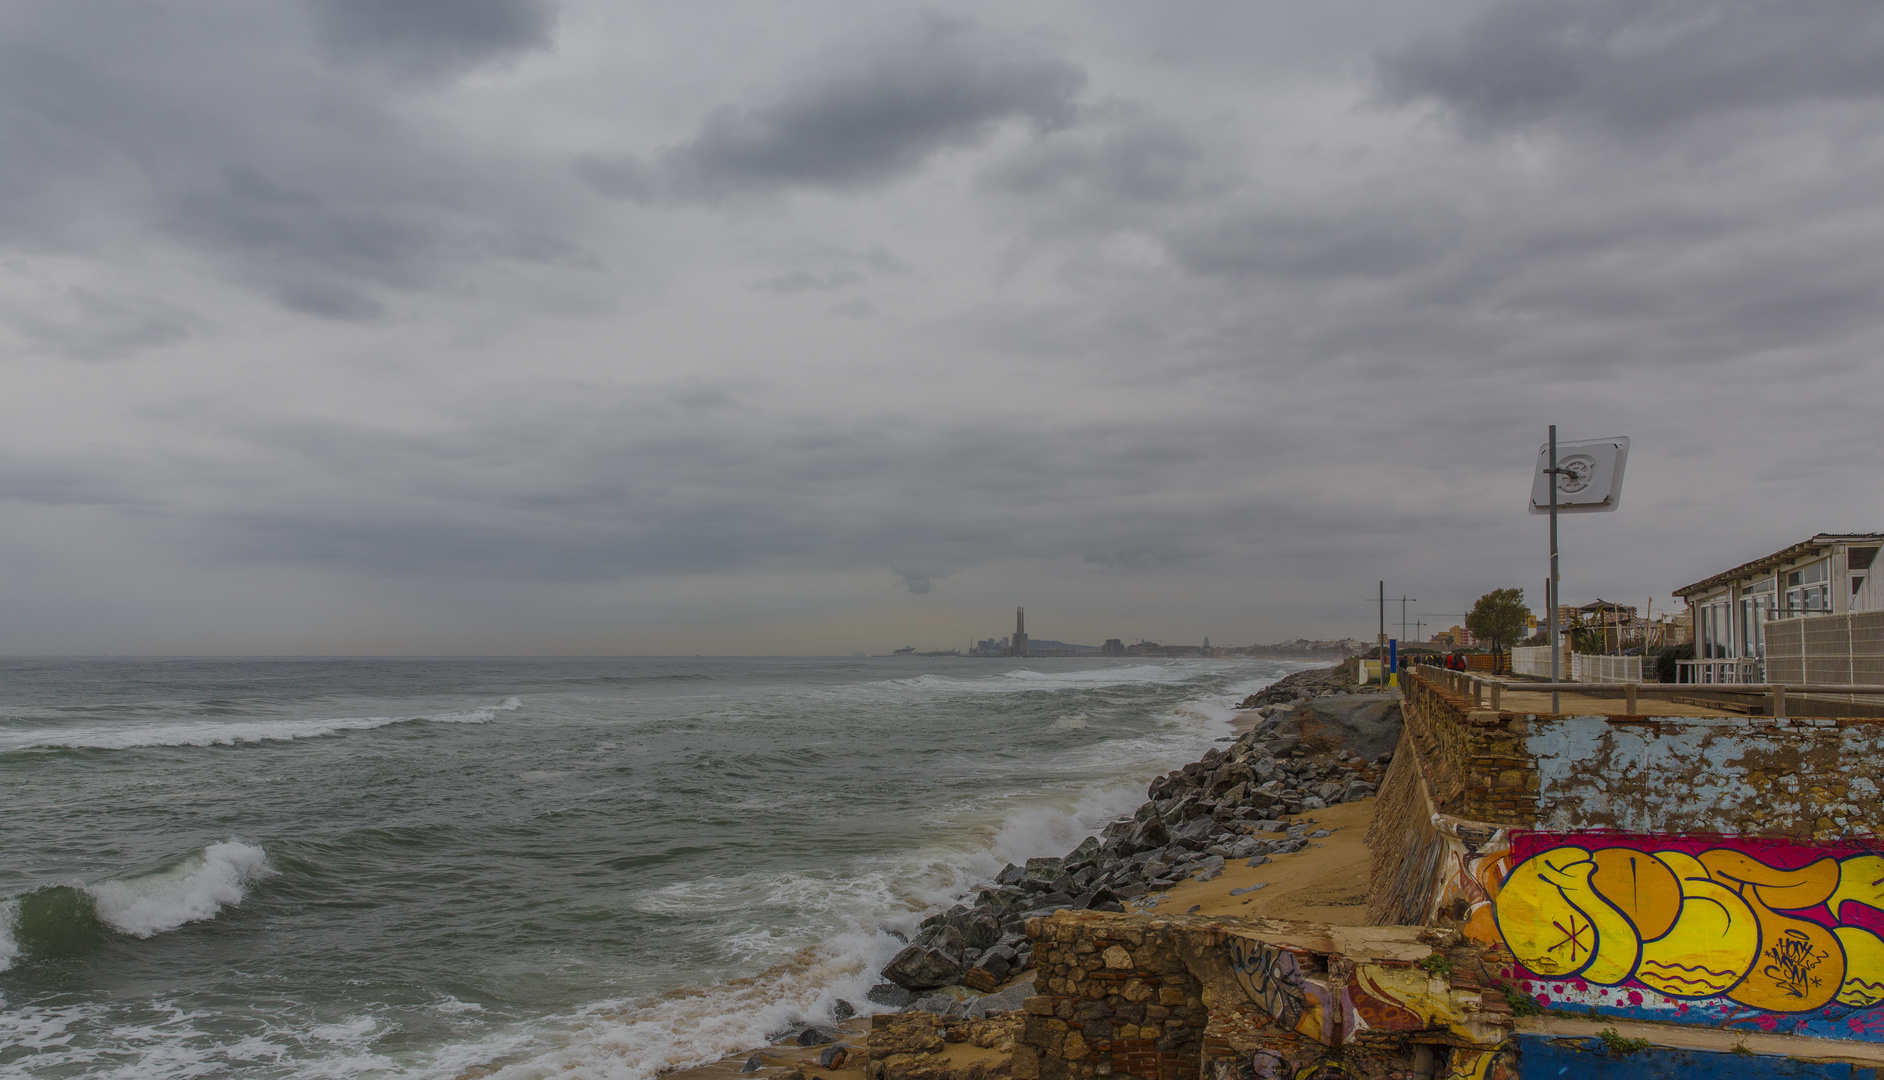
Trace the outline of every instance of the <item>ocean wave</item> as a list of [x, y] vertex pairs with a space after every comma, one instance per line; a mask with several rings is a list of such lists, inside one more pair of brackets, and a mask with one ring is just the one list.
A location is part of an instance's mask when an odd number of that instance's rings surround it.
[[511, 696], [498, 704], [460, 712], [407, 716], [231, 721], [178, 721], [145, 724], [46, 728], [0, 734], [0, 753], [40, 750], [99, 749], [113, 750], [178, 746], [227, 746], [273, 741], [289, 741], [416, 722], [472, 724], [492, 722], [501, 713], [522, 709], [521, 699]]
[[951, 906], [1009, 862], [1065, 852], [1144, 800], [1144, 781], [1156, 772], [1194, 758], [1228, 727], [1236, 699], [1275, 680], [1267, 675], [1173, 707], [1158, 732], [1096, 745], [1084, 767], [1110, 773], [1105, 777], [1012, 794], [1005, 800], [954, 806], [936, 821], [938, 839], [923, 849], [838, 873], [729, 873], [703, 876], [649, 890], [631, 899], [628, 906], [643, 913], [678, 917], [725, 916], [771, 908], [769, 918], [722, 941], [723, 962], [767, 963], [820, 924], [839, 923], [845, 928], [746, 979], [677, 991], [648, 1000], [608, 1002], [479, 1041], [443, 1048], [417, 1075], [444, 1078], [472, 1069], [487, 1070], [492, 1080], [532, 1080], [549, 1075], [606, 1076], [642, 1080], [766, 1045], [769, 1036], [797, 1022], [827, 1019], [840, 996], [867, 1013], [881, 1011], [861, 996], [878, 980], [877, 971], [903, 944], [885, 930], [913, 931], [922, 915]]
[[254, 884], [274, 873], [262, 848], [232, 839], [205, 847], [164, 868], [149, 873], [92, 884], [45, 886], [0, 903], [0, 970], [5, 970], [24, 954], [34, 956], [80, 955], [89, 952], [114, 934], [144, 939], [196, 922], [213, 920], [223, 909], [241, 904]]

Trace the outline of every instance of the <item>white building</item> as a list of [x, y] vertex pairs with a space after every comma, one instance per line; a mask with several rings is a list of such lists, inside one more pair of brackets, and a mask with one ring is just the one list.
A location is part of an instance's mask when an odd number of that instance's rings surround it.
[[[1688, 604], [1694, 618], [1695, 660], [1690, 666], [1696, 682], [1765, 682], [1770, 635], [1779, 621], [1881, 613], [1861, 622], [1884, 624], [1884, 583], [1877, 582], [1873, 567], [1884, 539], [1881, 533], [1823, 534], [1673, 591]], [[1788, 650], [1808, 648], [1802, 626], [1787, 625], [1781, 635]], [[1843, 635], [1850, 653], [1852, 633], [1849, 626]], [[1786, 669], [1805, 658], [1788, 655]]]

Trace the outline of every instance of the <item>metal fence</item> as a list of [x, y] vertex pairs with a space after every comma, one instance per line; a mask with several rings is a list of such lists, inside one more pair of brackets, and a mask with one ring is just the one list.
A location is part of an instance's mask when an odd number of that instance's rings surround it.
[[1837, 616], [1809, 616], [1774, 620], [1765, 624], [1767, 679], [1776, 683], [1884, 683], [1884, 610]]
[[1570, 680], [1579, 683], [1642, 683], [1642, 656], [1620, 656], [1572, 654]]
[[1552, 674], [1551, 665], [1551, 647], [1547, 645], [1541, 646], [1523, 646], [1510, 648], [1511, 670], [1514, 675], [1550, 678]]

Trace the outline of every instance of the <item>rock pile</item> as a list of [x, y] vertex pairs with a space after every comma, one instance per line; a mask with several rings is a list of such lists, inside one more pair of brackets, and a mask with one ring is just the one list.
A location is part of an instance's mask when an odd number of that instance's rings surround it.
[[1232, 859], [1254, 866], [1297, 851], [1325, 833], [1285, 818], [1373, 795], [1401, 727], [1397, 700], [1385, 695], [1336, 694], [1301, 700], [1296, 692], [1322, 683], [1305, 679], [1339, 669], [1318, 669], [1293, 676], [1262, 692], [1268, 694], [1294, 679], [1296, 686], [1257, 708], [1263, 719], [1253, 731], [1150, 783], [1147, 800], [1133, 816], [1118, 819], [1062, 857], [1029, 859], [1025, 866], [1010, 865], [966, 903], [924, 920], [918, 935], [881, 970], [888, 982], [871, 989], [870, 1001], [939, 1012], [955, 1008], [971, 994], [919, 997], [920, 992], [959, 987], [986, 993], [1033, 964], [1025, 920], [1067, 908], [1122, 912], [1126, 903], [1189, 878], [1214, 879]]
[[[880, 1015], [873, 1018], [867, 1045], [866, 1080], [1004, 1080], [1011, 1075], [1011, 1059], [1022, 1022], [1018, 1010], [1003, 1016], [955, 1022], [922, 1013]], [[947, 1044], [966, 1044], [996, 1052], [988, 1058], [963, 1064], [951, 1063], [946, 1056]]]
[[[1354, 689], [1353, 676], [1342, 666], [1317, 668], [1296, 672], [1245, 698], [1237, 708], [1244, 710], [1256, 709], [1264, 706], [1304, 701], [1319, 695]], [[1360, 688], [1360, 692], [1385, 692], [1381, 687]]]

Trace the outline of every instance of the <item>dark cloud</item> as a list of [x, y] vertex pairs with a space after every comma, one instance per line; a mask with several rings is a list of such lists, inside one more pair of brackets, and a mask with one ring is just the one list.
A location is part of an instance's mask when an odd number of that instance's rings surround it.
[[764, 193], [803, 187], [849, 189], [888, 181], [908, 172], [939, 151], [975, 143], [1000, 121], [1021, 120], [1043, 129], [1069, 122], [1085, 76], [1078, 66], [955, 23], [931, 18], [916, 33], [835, 52], [769, 102], [740, 108], [725, 106], [707, 114], [690, 140], [659, 150], [645, 161], [633, 156], [592, 156], [577, 161], [578, 173], [599, 192], [613, 198], [717, 201], [730, 195]]
[[1865, 0], [1808, 0], [1778, 5], [1749, 0], [1608, 0], [1569, 4], [1540, 0], [1495, 0], [1453, 34], [1386, 49], [1377, 61], [1380, 86], [1392, 100], [1434, 102], [1473, 129], [1499, 129], [1567, 118], [1622, 132], [1651, 132], [1714, 114], [1785, 107], [1815, 101], [1875, 99], [1884, 92], [1884, 10]]
[[161, 304], [103, 295], [85, 287], [69, 287], [48, 295], [0, 299], [0, 321], [45, 352], [75, 360], [90, 361], [114, 360], [180, 344], [192, 336], [185, 319]]
[[893, 565], [891, 569], [893, 575], [900, 580], [911, 595], [926, 595], [933, 590], [932, 577], [936, 576], [935, 571], [917, 570]]
[[317, 316], [347, 319], [369, 318], [380, 313], [381, 305], [361, 286], [382, 285], [409, 289], [424, 283], [441, 263], [438, 233], [427, 208], [370, 203], [340, 207], [312, 192], [271, 179], [249, 165], [228, 167], [217, 181], [177, 197], [172, 228], [189, 239], [239, 259], [285, 307]]
[[548, 0], [309, 0], [323, 44], [339, 58], [377, 63], [407, 77], [428, 78], [453, 74], [488, 63], [506, 61], [550, 45], [557, 20], [556, 6]]
[[[0, 239], [36, 252], [95, 252], [108, 245], [158, 246], [181, 238], [222, 268], [228, 279], [267, 295], [291, 311], [343, 321], [369, 320], [385, 312], [394, 295], [430, 289], [478, 264], [534, 263], [592, 272], [596, 257], [563, 233], [554, 199], [526, 189], [449, 139], [421, 131], [399, 115], [395, 91], [358, 74], [337, 80], [305, 61], [305, 27], [278, 9], [180, 12], [159, 5], [99, 4], [0, 25], [0, 142]], [[536, 3], [364, 3], [330, 0], [316, 9], [335, 46], [413, 55], [414, 70], [495, 58], [546, 42], [555, 11]], [[122, 313], [104, 320], [120, 329], [76, 348], [95, 355], [175, 338], [176, 315], [129, 330]]]

